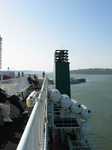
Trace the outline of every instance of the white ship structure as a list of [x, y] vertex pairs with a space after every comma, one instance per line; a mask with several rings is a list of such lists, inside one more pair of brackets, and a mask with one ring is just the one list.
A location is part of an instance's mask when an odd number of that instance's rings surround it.
[[[48, 80], [47, 76], [46, 76], [41, 79], [39, 79], [41, 82], [41, 90], [39, 91], [34, 90], [30, 92], [26, 99], [26, 103], [28, 107], [32, 109], [30, 116], [28, 120], [21, 138], [16, 148], [18, 150], [90, 150], [91, 148], [88, 142], [88, 140], [86, 134], [86, 127], [88, 123], [88, 121], [91, 116], [91, 110], [88, 109], [85, 105], [81, 104], [76, 100], [71, 98], [70, 87], [69, 71], [68, 52], [67, 50], [56, 50], [55, 55], [55, 86], [51, 85], [48, 84]], [[16, 93], [22, 93], [23, 95], [28, 94], [24, 92], [27, 91], [29, 85], [26, 77], [19, 78], [14, 80], [15, 85]], [[1, 84], [3, 88], [3, 86], [5, 84]], [[9, 82], [8, 85], [10, 85]]]

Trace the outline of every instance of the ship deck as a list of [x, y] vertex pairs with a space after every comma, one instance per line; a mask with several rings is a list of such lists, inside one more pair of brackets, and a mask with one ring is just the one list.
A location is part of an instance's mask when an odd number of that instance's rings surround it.
[[19, 142], [25, 127], [28, 119], [30, 117], [28, 116], [24, 116], [26, 115], [22, 116], [21, 116], [15, 119], [14, 118], [12, 123], [6, 123], [2, 126], [0, 126], [0, 136], [1, 134], [0, 139], [0, 150], [15, 150]]
[[[15, 150], [17, 147], [22, 135], [25, 128], [28, 120], [32, 111], [32, 109], [27, 108], [26, 103], [26, 98], [24, 98], [21, 102], [21, 103], [24, 108], [24, 110], [27, 110], [29, 114], [19, 115], [18, 116], [14, 118], [10, 118], [14, 121], [13, 122], [1, 123], [0, 124], [0, 150]], [[20, 78], [19, 81], [8, 83], [10, 82], [5, 82], [2, 84], [0, 84], [0, 87], [4, 89], [9, 93], [18, 94], [18, 90], [20, 94], [24, 89], [28, 89], [29, 87], [29, 86], [24, 84], [24, 85], [17, 87], [17, 85], [20, 81], [20, 83], [24, 80], [23, 78], [21, 82]], [[11, 113], [13, 112], [13, 114], [17, 113], [17, 111], [16, 113], [14, 108]], [[30, 88], [30, 92], [26, 91], [28, 92], [27, 97], [30, 94], [31, 90]], [[41, 86], [42, 84], [42, 80], [40, 80]], [[22, 94], [24, 94], [23, 92]]]
[[21, 138], [21, 137], [26, 125], [31, 112], [31, 109], [29, 110], [26, 108], [25, 101], [22, 101], [21, 103], [24, 108], [24, 109], [28, 111], [28, 114], [20, 115], [16, 118], [13, 118], [13, 122], [8, 122], [0, 125], [0, 150], [14, 150], [16, 149], [19, 142]]

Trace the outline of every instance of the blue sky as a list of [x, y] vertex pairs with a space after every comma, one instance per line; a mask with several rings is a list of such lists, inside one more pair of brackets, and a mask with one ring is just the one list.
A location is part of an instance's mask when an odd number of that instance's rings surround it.
[[70, 54], [69, 56], [71, 64], [70, 65], [71, 69], [86, 68], [112, 68], [112, 5], [112, 0], [0, 0], [0, 33], [3, 38], [2, 50], [3, 60], [2, 66], [5, 70], [8, 66], [12, 69], [40, 70], [51, 71], [53, 70], [54, 57], [54, 53], [55, 49], [70, 49]]

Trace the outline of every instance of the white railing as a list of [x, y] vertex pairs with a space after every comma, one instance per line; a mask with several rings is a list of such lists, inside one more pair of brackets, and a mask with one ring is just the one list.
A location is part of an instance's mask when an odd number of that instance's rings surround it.
[[43, 141], [47, 138], [45, 138], [46, 128], [47, 112], [47, 79], [44, 79], [40, 94], [39, 95], [37, 98], [37, 102], [35, 104], [29, 119], [27, 123], [26, 127], [24, 131], [21, 139], [17, 148], [17, 150], [45, 150], [45, 141]]

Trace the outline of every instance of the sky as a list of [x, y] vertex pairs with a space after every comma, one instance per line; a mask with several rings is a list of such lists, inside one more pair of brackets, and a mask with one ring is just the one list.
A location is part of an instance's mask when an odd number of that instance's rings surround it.
[[112, 68], [112, 5], [112, 0], [0, 0], [0, 33], [3, 39], [2, 42], [2, 68], [5, 69], [9, 68], [13, 70], [37, 70], [52, 71], [54, 66], [54, 53], [56, 49], [69, 49], [70, 69], [91, 68]]

